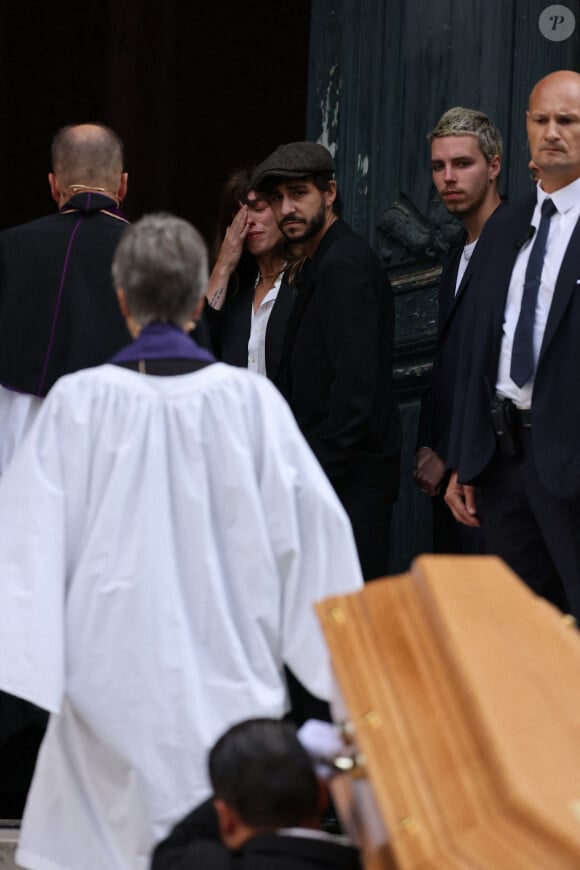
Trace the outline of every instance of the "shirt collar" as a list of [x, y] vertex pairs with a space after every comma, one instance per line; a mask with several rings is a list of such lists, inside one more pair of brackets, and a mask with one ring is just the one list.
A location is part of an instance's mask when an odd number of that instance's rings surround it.
[[287, 828], [281, 828], [276, 831], [277, 834], [283, 836], [298, 837], [310, 839], [314, 839], [346, 846], [353, 846], [352, 842], [347, 836], [338, 834], [332, 834], [323, 830], [298, 827], [291, 827]]
[[[278, 295], [283, 277], [283, 272], [280, 272], [277, 278], [272, 287], [268, 292], [262, 301], [259, 307], [263, 306], [266, 303], [275, 301]], [[254, 289], [257, 285], [259, 280], [259, 273], [255, 280]], [[253, 305], [252, 310], [253, 312]]]
[[563, 214], [574, 207], [578, 207], [580, 203], [580, 177], [569, 184], [548, 195], [541, 187], [541, 181], [537, 186], [537, 203], [541, 207], [545, 199], [549, 197], [553, 201], [558, 213]]

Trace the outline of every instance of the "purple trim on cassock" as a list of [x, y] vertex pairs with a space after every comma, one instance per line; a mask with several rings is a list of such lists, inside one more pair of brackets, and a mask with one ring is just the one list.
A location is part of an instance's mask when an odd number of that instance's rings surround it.
[[198, 345], [193, 339], [174, 324], [160, 323], [151, 323], [143, 328], [138, 336], [131, 344], [124, 348], [111, 358], [110, 363], [115, 364], [138, 361], [142, 359], [189, 359], [204, 362], [216, 362], [215, 357], [208, 351]]
[[21, 395], [31, 395], [36, 398], [42, 398], [24, 390], [17, 389], [2, 383], [1, 385], [3, 389], [12, 392], [17, 393]]
[[115, 201], [109, 195], [90, 192], [77, 193], [67, 201], [59, 211], [62, 214], [66, 214], [76, 210], [84, 213], [90, 213], [98, 211], [102, 211], [120, 218], [125, 222], [130, 223]]
[[82, 220], [82, 216], [79, 217], [75, 224], [70, 237], [67, 248], [60, 282], [59, 289], [52, 322], [50, 336], [45, 357], [44, 365], [37, 392], [38, 397], [42, 395], [42, 390], [46, 375], [53, 344], [61, 301], [63, 288], [67, 270], [73, 241]]

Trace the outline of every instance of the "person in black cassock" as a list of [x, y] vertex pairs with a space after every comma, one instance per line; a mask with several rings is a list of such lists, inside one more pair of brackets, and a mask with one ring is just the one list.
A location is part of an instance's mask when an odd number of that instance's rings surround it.
[[[105, 362], [131, 340], [114, 291], [111, 275], [112, 256], [128, 221], [119, 209], [127, 189], [127, 175], [123, 170], [123, 143], [115, 132], [102, 124], [77, 124], [60, 129], [52, 142], [52, 170], [48, 176], [51, 194], [58, 207], [58, 212], [0, 232], [0, 475], [6, 470], [14, 451], [32, 424], [43, 398], [60, 375]], [[16, 818], [21, 816], [47, 714], [22, 700], [0, 692], [0, 817]]]

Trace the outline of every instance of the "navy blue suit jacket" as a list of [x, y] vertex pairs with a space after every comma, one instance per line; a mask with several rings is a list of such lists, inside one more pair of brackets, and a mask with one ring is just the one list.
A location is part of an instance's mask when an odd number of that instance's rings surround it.
[[[481, 249], [472, 290], [476, 302], [464, 334], [455, 403], [449, 460], [458, 470], [458, 481], [466, 483], [475, 481], [487, 467], [496, 449], [496, 440], [489, 411], [490, 395], [495, 391], [506, 299], [514, 263], [531, 223], [536, 200], [535, 192], [514, 206], [507, 205], [489, 220], [478, 244]], [[561, 265], [548, 317], [535, 378], [532, 406], [532, 438], [538, 471], [544, 485], [561, 498], [568, 499], [580, 496], [580, 220], [575, 228]]]
[[444, 263], [438, 287], [438, 331], [432, 371], [429, 387], [422, 400], [417, 439], [417, 448], [430, 447], [444, 460], [446, 453], [449, 427], [451, 423], [457, 362], [460, 348], [461, 316], [463, 309], [462, 303], [465, 292], [470, 282], [472, 267], [470, 260], [456, 295], [455, 288], [457, 275], [465, 241], [465, 237], [450, 251]]
[[[452, 248], [443, 264], [438, 293], [438, 334], [430, 386], [422, 401], [417, 442], [417, 449], [423, 446], [431, 447], [443, 460], [447, 459], [449, 436], [453, 413], [453, 409], [461, 348], [463, 324], [473, 306], [473, 274], [480, 268], [485, 268], [478, 242], [467, 265], [456, 294], [455, 289], [458, 270], [467, 238], [465, 233], [459, 243]], [[494, 214], [502, 210], [505, 204], [501, 203]]]

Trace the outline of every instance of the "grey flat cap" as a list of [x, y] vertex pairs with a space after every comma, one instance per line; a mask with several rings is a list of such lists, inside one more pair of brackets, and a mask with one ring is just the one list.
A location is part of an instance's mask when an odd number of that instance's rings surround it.
[[257, 167], [251, 182], [253, 188], [259, 187], [267, 177], [276, 176], [297, 178], [319, 173], [333, 174], [335, 170], [335, 163], [329, 151], [323, 146], [315, 142], [304, 141], [285, 144], [280, 146]]

